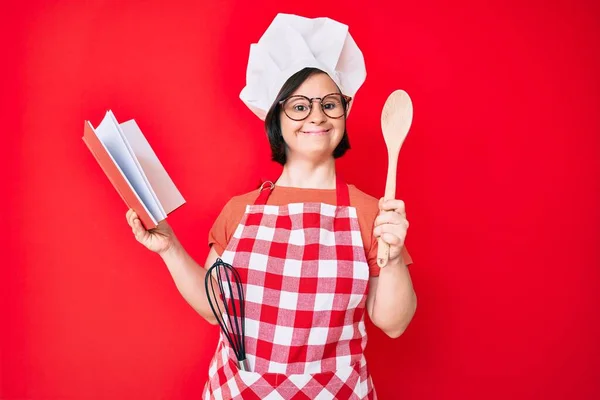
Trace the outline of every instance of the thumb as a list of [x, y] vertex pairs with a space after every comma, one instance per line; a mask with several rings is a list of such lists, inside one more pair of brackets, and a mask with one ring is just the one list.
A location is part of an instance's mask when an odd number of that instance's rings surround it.
[[139, 242], [143, 242], [147, 239], [150, 234], [145, 228], [138, 217], [133, 220], [132, 232], [133, 231], [135, 237]]

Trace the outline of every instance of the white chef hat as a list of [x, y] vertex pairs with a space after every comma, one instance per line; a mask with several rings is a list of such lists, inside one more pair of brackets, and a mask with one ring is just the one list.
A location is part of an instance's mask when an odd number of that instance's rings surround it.
[[327, 73], [338, 86], [343, 94], [354, 97], [367, 76], [363, 55], [348, 31], [348, 26], [328, 18], [319, 18], [311, 19], [299, 16], [279, 13], [258, 42], [251, 45], [246, 76], [246, 85], [240, 93], [240, 99], [263, 121], [282, 86], [292, 75], [306, 67], [315, 67]]

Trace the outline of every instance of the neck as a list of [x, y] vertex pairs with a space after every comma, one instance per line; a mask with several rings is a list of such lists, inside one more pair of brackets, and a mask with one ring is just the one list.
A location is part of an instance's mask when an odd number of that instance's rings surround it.
[[281, 175], [275, 185], [289, 187], [321, 189], [336, 189], [336, 183], [335, 160], [331, 157], [319, 163], [310, 162], [306, 160], [288, 160], [284, 167]]

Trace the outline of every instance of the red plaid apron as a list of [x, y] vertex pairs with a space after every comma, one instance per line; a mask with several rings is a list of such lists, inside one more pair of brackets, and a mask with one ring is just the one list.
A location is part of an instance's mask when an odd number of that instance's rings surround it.
[[241, 221], [221, 258], [237, 269], [243, 282], [246, 305], [245, 331], [246, 335], [245, 345], [250, 371], [239, 371], [233, 351], [222, 333], [209, 370], [209, 377], [204, 390], [203, 399], [375, 399], [376, 395], [367, 368], [364, 352], [367, 341], [364, 319], [369, 273], [355, 207], [350, 207], [348, 186], [337, 179], [337, 206], [320, 203], [295, 203], [282, 206], [265, 205], [274, 186], [262, 189], [254, 205], [248, 205]]

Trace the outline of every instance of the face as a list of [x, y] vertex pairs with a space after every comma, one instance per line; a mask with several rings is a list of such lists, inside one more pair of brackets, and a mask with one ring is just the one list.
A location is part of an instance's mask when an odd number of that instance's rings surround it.
[[[285, 142], [288, 160], [297, 158], [310, 159], [316, 161], [332, 156], [333, 152], [342, 139], [345, 129], [345, 116], [336, 119], [328, 117], [323, 111], [318, 99], [314, 99], [311, 112], [307, 118], [301, 121], [291, 120], [282, 110], [280, 116], [280, 122], [283, 138]], [[339, 93], [337, 86], [327, 74], [323, 73], [312, 74], [292, 95], [303, 95], [309, 98], [322, 98], [329, 93]]]

